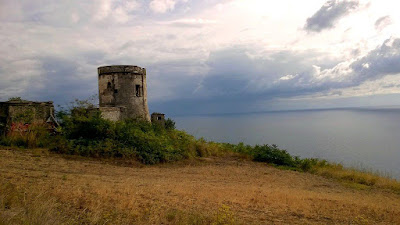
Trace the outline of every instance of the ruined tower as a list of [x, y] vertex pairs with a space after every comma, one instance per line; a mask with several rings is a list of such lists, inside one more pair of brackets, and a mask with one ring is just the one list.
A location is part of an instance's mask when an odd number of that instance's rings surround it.
[[104, 118], [115, 121], [128, 118], [141, 118], [150, 121], [150, 117], [147, 102], [146, 69], [137, 66], [127, 65], [115, 65], [111, 66], [98, 67], [99, 83], [99, 104], [101, 113]]

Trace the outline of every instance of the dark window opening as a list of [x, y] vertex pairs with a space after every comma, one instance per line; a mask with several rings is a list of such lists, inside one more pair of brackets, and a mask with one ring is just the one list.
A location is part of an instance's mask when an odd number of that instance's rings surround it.
[[112, 83], [108, 82], [107, 87], [109, 90], [111, 88], [111, 84]]
[[137, 97], [141, 97], [141, 86], [140, 85], [136, 85], [135, 91], [136, 89], [136, 95]]
[[163, 117], [159, 116], [158, 115], [157, 120], [162, 120], [162, 118]]
[[118, 89], [116, 89], [115, 88], [114, 93], [118, 93]]

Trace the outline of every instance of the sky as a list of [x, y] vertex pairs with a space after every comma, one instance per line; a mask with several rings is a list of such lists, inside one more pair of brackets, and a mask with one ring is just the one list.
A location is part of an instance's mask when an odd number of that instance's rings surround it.
[[265, 0], [98, 0], [0, 0], [0, 102], [16, 96], [30, 100], [45, 101], [52, 100], [57, 105], [64, 105], [76, 98], [85, 99], [98, 93], [97, 70], [98, 66], [125, 64], [147, 68], [148, 100], [150, 111], [157, 111], [172, 115], [235, 113], [301, 109], [351, 107], [389, 107], [400, 105], [400, 35], [400, 1], [386, 0], [329, 0], [309, 0], [305, 1], [287, 0], [271, 1]]

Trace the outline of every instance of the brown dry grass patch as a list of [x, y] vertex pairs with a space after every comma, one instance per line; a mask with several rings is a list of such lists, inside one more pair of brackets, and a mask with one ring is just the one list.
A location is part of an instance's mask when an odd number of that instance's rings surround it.
[[0, 153], [0, 224], [400, 224], [400, 195], [389, 191], [373, 188], [362, 190], [345, 186], [333, 180], [310, 174], [281, 170], [262, 164], [234, 158], [208, 158], [200, 160], [153, 166], [121, 166], [107, 162], [74, 157], [67, 159], [57, 155], [49, 154], [44, 150], [25, 151], [2, 149]]

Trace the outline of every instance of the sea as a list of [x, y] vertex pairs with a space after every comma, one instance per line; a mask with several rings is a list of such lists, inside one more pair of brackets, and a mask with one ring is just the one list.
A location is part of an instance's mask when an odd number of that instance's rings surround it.
[[307, 110], [263, 112], [256, 113], [234, 114], [206, 115], [181, 116], [173, 117], [178, 129], [184, 130], [198, 138], [202, 137], [210, 141], [224, 142], [236, 144], [240, 142], [251, 145], [274, 144], [294, 155], [302, 158], [309, 157], [324, 159], [333, 162], [341, 163], [346, 166], [374, 172], [400, 180], [400, 108], [346, 108], [344, 109], [329, 109]]

